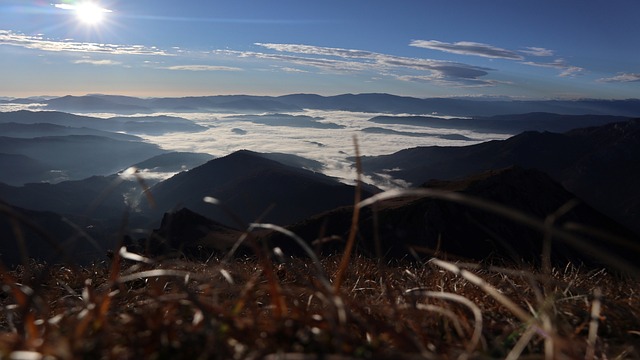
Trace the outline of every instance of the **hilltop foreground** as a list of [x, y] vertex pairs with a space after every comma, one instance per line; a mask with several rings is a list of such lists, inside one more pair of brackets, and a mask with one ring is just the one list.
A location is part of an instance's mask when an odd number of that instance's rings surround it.
[[[639, 357], [640, 302], [638, 282], [613, 276], [603, 271], [589, 271], [570, 265], [545, 273], [524, 268], [503, 268], [489, 264], [457, 264], [436, 260], [425, 263], [381, 263], [360, 257], [352, 258], [348, 268], [340, 268], [338, 256], [325, 257], [321, 260], [282, 259], [276, 266], [254, 257], [227, 261], [212, 258], [210, 262], [166, 261], [158, 263], [125, 251], [120, 252], [127, 262], [116, 256], [112, 262], [81, 268], [37, 264], [1, 274], [3, 289], [0, 341], [0, 357], [14, 359], [352, 359], [434, 359], [545, 358], [550, 359], [605, 358], [630, 359]], [[343, 282], [337, 285], [342, 269], [346, 271]]]

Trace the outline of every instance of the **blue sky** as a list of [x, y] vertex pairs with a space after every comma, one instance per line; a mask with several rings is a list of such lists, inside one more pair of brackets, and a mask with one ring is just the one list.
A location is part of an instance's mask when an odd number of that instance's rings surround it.
[[22, 96], [100, 93], [142, 96], [176, 96], [230, 94], [256, 94], [275, 95], [302, 92], [324, 94], [380, 92], [421, 97], [460, 96], [483, 96], [524, 98], [640, 98], [640, 0], [486, 0], [413, 1], [341, 0], [308, 1], [294, 0], [173, 1], [161, 0], [103, 0], [97, 3], [103, 20], [93, 23], [86, 22], [77, 14], [82, 2], [73, 0], [0, 0], [0, 96]]

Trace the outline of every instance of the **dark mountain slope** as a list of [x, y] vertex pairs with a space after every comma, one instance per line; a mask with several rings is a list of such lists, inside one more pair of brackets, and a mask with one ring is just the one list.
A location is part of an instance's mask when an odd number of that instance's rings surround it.
[[67, 136], [55, 136], [26, 139], [0, 137], [0, 153], [24, 155], [49, 165], [54, 169], [62, 172], [69, 179], [80, 179], [94, 175], [105, 175], [112, 174], [131, 164], [166, 152], [155, 145], [143, 142], [127, 141], [122, 141], [104, 137], [85, 135], [71, 135]]
[[214, 158], [212, 155], [203, 153], [183, 152], [172, 152], [164, 154], [158, 155], [135, 164], [133, 166], [139, 169], [146, 169], [161, 172], [175, 172], [187, 170], [201, 165]]
[[301, 220], [311, 215], [353, 202], [354, 188], [340, 183], [329, 177], [267, 159], [251, 151], [239, 151], [230, 155], [210, 161], [203, 165], [177, 175], [154, 186], [151, 191], [158, 205], [155, 211], [150, 212], [156, 216], [175, 208], [185, 206], [214, 220], [237, 226], [219, 207], [202, 202], [204, 197], [209, 196], [220, 200], [235, 214], [245, 222], [256, 221], [264, 211], [270, 210], [262, 220], [282, 225]]
[[164, 214], [159, 228], [154, 230], [148, 240], [138, 243], [134, 249], [144, 253], [158, 255], [169, 255], [173, 252], [190, 257], [206, 259], [215, 251], [223, 252], [231, 248], [242, 234], [242, 232], [231, 228], [209, 219], [186, 208], [183, 208], [177, 211]]
[[14, 226], [18, 226], [27, 251], [26, 256], [51, 263], [56, 262], [65, 262], [70, 261], [81, 264], [87, 264], [94, 260], [104, 258], [107, 248], [97, 244], [78, 234], [78, 232], [59, 215], [52, 212], [36, 211], [19, 208], [0, 201], [0, 252], [0, 260], [3, 265], [12, 267], [23, 263], [23, 257], [20, 251], [19, 238], [16, 234]]
[[575, 194], [620, 222], [640, 233], [640, 192], [637, 186], [640, 181], [640, 126], [640, 119], [625, 122], [572, 131], [563, 134], [527, 132], [502, 141], [493, 141], [465, 147], [426, 147], [403, 150], [394, 154], [376, 157], [363, 157], [362, 162], [364, 171], [369, 174], [386, 173], [414, 184], [421, 184], [432, 178], [455, 179], [477, 172], [514, 165], [538, 169], [547, 173]]
[[[363, 209], [359, 226], [359, 249], [370, 254], [376, 254], [375, 236], [380, 238], [382, 255], [397, 257], [408, 256], [410, 246], [417, 252], [425, 255], [437, 252], [439, 256], [457, 256], [480, 260], [493, 256], [498, 259], [539, 263], [543, 235], [538, 232], [504, 217], [457, 203], [425, 197], [389, 199], [377, 204], [377, 220], [374, 220], [373, 206]], [[575, 197], [545, 174], [538, 171], [513, 167], [479, 174], [458, 181], [432, 181], [424, 186], [445, 191], [453, 191], [488, 200], [519, 210], [537, 219], [543, 220]], [[326, 237], [336, 235], [345, 239], [349, 229], [352, 209], [348, 207], [321, 214], [290, 227], [293, 232], [310, 241], [322, 234]], [[570, 223], [586, 224], [614, 234], [619, 237], [635, 239], [632, 233], [586, 204], [578, 204], [554, 223], [560, 228]], [[554, 261], [561, 262], [568, 260], [600, 263], [596, 254], [585, 253], [559, 241], [554, 241], [553, 250]], [[622, 248], [607, 244], [597, 239], [588, 239], [589, 243], [611, 251], [616, 256], [626, 256], [630, 254]], [[279, 236], [273, 236], [272, 242], [291, 252], [299, 251], [289, 240]], [[334, 243], [328, 249], [335, 249], [341, 243]], [[378, 228], [374, 229], [374, 221], [378, 222]]]
[[120, 133], [97, 130], [84, 127], [82, 128], [66, 126], [62, 126], [48, 123], [30, 124], [8, 123], [0, 123], [0, 133], [2, 136], [18, 138], [31, 138], [47, 136], [85, 135], [99, 136], [112, 138], [117, 140], [136, 141], [142, 140], [141, 138], [136, 136]]
[[17, 187], [0, 183], [0, 200], [5, 201], [19, 207], [39, 211], [49, 211], [76, 217], [92, 217], [102, 219], [121, 219], [126, 207], [125, 196], [139, 188], [136, 182], [124, 181], [115, 175], [111, 176], [96, 176], [77, 181], [66, 181], [55, 184], [43, 183], [35, 183]]
[[72, 127], [84, 127], [99, 130], [113, 132], [117, 132], [121, 131], [142, 134], [152, 134], [156, 135], [171, 132], [181, 131], [188, 132], [196, 132], [206, 130], [206, 128], [198, 125], [189, 120], [182, 118], [162, 115], [158, 116], [128, 117], [116, 117], [105, 119], [93, 117], [76, 115], [62, 112], [52, 111], [38, 111], [36, 112], [23, 110], [14, 112], [0, 113], [0, 123], [38, 124], [43, 123]]
[[0, 153], [0, 177], [0, 183], [4, 183], [12, 185], [19, 185], [30, 182], [37, 182], [45, 180], [54, 180], [56, 175], [52, 173], [53, 167], [49, 165], [26, 156], [17, 154], [6, 154]]
[[34, 124], [48, 123], [61, 126], [80, 127], [86, 127], [101, 130], [112, 130], [112, 125], [105, 119], [77, 115], [55, 111], [34, 111], [21, 110], [21, 111], [0, 113], [0, 122], [5, 123]]
[[292, 154], [280, 153], [257, 153], [258, 155], [267, 159], [273, 160], [283, 164], [297, 168], [301, 168], [309, 170], [315, 172], [320, 172], [324, 169], [324, 164], [318, 161], [309, 159], [296, 155]]

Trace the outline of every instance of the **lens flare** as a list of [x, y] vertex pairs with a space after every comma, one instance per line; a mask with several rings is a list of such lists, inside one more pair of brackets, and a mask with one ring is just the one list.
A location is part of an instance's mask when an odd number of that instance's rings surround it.
[[53, 4], [53, 6], [60, 9], [74, 11], [77, 18], [80, 22], [86, 25], [95, 26], [99, 24], [104, 20], [105, 14], [112, 12], [112, 11], [102, 7], [99, 3], [92, 1], [71, 2], [67, 1], [68, 2], [57, 4]]
[[84, 2], [79, 4], [75, 8], [76, 14], [79, 20], [84, 23], [90, 25], [96, 25], [102, 22], [104, 18], [105, 13], [110, 11], [101, 7], [95, 3], [91, 2]]

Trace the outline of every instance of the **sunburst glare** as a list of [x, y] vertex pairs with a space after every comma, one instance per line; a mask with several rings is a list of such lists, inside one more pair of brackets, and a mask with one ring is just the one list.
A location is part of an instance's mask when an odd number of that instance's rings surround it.
[[100, 24], [104, 20], [105, 14], [112, 12], [111, 10], [102, 7], [99, 3], [92, 1], [83, 1], [70, 4], [66, 3], [60, 4], [54, 4], [54, 6], [61, 9], [74, 11], [78, 20], [83, 24], [92, 26], [96, 26]]

